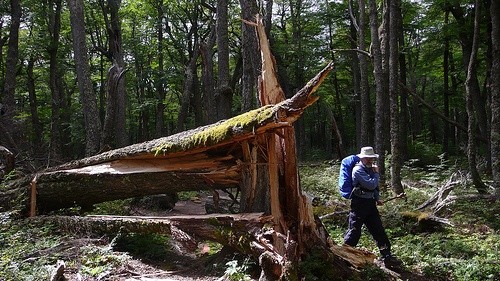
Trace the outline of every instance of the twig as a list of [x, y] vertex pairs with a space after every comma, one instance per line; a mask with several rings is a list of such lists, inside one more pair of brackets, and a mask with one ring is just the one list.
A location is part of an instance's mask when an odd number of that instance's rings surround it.
[[349, 212], [348, 210], [344, 210], [342, 211], [338, 211], [327, 214], [319, 217], [321, 220], [332, 217], [336, 215], [344, 214], [348, 214]]

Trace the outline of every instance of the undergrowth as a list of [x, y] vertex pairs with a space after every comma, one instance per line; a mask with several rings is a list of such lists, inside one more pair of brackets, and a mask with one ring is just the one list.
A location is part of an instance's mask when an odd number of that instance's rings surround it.
[[[403, 172], [403, 178], [407, 200], [394, 200], [380, 207], [383, 222], [392, 243], [393, 252], [404, 264], [405, 269], [418, 274], [421, 280], [442, 280], [467, 281], [500, 280], [500, 203], [478, 196], [465, 175], [450, 195], [456, 196], [454, 203], [447, 206], [436, 215], [448, 219], [452, 225], [422, 226], [417, 212], [426, 212], [415, 208], [423, 203], [459, 170], [454, 164], [443, 161], [428, 168], [408, 163]], [[0, 280], [48, 280], [51, 271], [58, 260], [65, 260], [68, 271], [82, 280], [104, 280], [113, 274], [117, 274], [135, 259], [157, 263], [163, 262], [165, 270], [173, 270], [165, 264], [177, 259], [168, 236], [128, 234], [111, 237], [90, 238], [78, 233], [74, 236], [59, 231], [54, 225], [41, 224], [29, 219], [17, 219], [14, 213], [0, 213]], [[332, 240], [337, 244], [342, 244], [344, 232], [347, 228], [347, 213], [349, 201], [341, 198], [337, 189], [338, 163], [303, 163], [300, 167], [301, 188], [315, 201], [314, 213], [319, 216], [338, 213], [322, 220]], [[215, 267], [230, 280], [250, 280], [249, 268], [255, 269], [253, 262], [244, 259], [212, 262], [209, 266]], [[114, 212], [120, 214], [126, 211], [126, 202], [111, 202], [97, 206], [95, 212], [102, 213]], [[383, 280], [384, 273], [377, 267], [368, 267], [360, 272], [362, 280]], [[316, 261], [312, 258], [302, 265], [303, 272], [311, 272], [311, 280], [319, 280], [314, 273], [321, 269], [321, 261]], [[378, 250], [370, 235], [365, 231], [358, 246], [378, 255]], [[196, 253], [195, 259], [215, 255], [220, 248], [210, 246], [213, 250], [203, 253]], [[381, 195], [386, 198], [392, 196], [388, 190], [384, 190]], [[80, 243], [71, 242], [80, 239]]]

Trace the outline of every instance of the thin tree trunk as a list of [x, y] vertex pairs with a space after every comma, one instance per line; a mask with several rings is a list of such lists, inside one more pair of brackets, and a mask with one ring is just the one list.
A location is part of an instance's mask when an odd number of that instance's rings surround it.
[[473, 102], [473, 95], [477, 94], [474, 88], [475, 81], [477, 76], [477, 55], [479, 35], [480, 1], [476, 0], [475, 6], [474, 34], [467, 72], [467, 75], [465, 83], [466, 91], [466, 105], [468, 117], [468, 138], [467, 155], [469, 164], [469, 168], [474, 186], [475, 186], [479, 193], [486, 193], [486, 187], [481, 179], [477, 169], [476, 154], [477, 145], [475, 135], [475, 130], [477, 123]]
[[495, 197], [500, 199], [500, 1], [491, 1], [490, 13], [492, 25], [491, 37], [492, 43], [492, 58], [490, 86], [491, 92], [491, 132], [490, 136], [491, 142], [491, 148], [492, 170], [493, 179], [492, 183], [495, 189]]
[[[372, 134], [373, 123], [370, 117], [371, 115], [370, 92], [368, 80], [368, 63], [365, 54], [359, 53], [358, 54], [360, 77], [360, 107], [361, 105], [360, 118], [360, 132], [361, 146], [372, 145], [371, 141], [373, 133]], [[366, 26], [366, 4], [364, 0], [358, 0], [359, 9], [358, 32], [358, 49], [364, 51], [366, 50], [365, 38]]]
[[[203, 43], [198, 50], [196, 47], [193, 55], [185, 69], [185, 78], [182, 96], [181, 97], [180, 105], [181, 107], [178, 115], [177, 124], [177, 131], [180, 132], [186, 130], [186, 121], [188, 116], [191, 99], [192, 95], [195, 90], [195, 84], [197, 79], [196, 68], [196, 62], [200, 53], [202, 56], [202, 61], [204, 58], [204, 48]], [[210, 83], [213, 79], [213, 70], [210, 77], [211, 78], [207, 78]], [[204, 67], [202, 76], [205, 77], [206, 73]], [[209, 107], [208, 110], [212, 110]], [[207, 92], [204, 93], [208, 94]], [[210, 88], [213, 89], [213, 87]]]
[[109, 56], [112, 66], [108, 72], [106, 107], [106, 114], [104, 122], [103, 136], [101, 144], [101, 148], [109, 148], [122, 147], [128, 144], [128, 139], [126, 127], [125, 102], [125, 84], [124, 75], [126, 70], [123, 58], [121, 26], [121, 21], [119, 16], [120, 0], [105, 0], [100, 0], [100, 4], [103, 12], [109, 41], [108, 46]]
[[389, 3], [390, 12], [389, 47], [389, 83], [390, 105], [390, 123], [391, 145], [391, 185], [395, 194], [399, 194], [403, 192], [403, 189], [401, 181], [401, 148], [400, 141], [401, 143], [400, 132], [400, 119], [398, 87], [398, 60], [399, 56], [398, 37], [399, 32], [398, 29], [398, 22], [396, 14], [399, 12], [399, 0], [390, 0]]
[[373, 57], [374, 73], [376, 96], [375, 130], [375, 142], [374, 146], [379, 155], [379, 159], [378, 163], [382, 180], [385, 181], [385, 153], [386, 149], [385, 144], [387, 142], [386, 137], [386, 128], [388, 127], [385, 121], [385, 116], [387, 113], [387, 101], [388, 99], [387, 94], [388, 92], [385, 86], [387, 85], [387, 77], [383, 70], [383, 61], [379, 36], [377, 18], [378, 20], [377, 5], [376, 0], [369, 0], [370, 14], [370, 19], [371, 41], [372, 42], [371, 51]]
[[[351, 110], [355, 112], [356, 134], [356, 146], [358, 147], [362, 146], [362, 142], [360, 137], [361, 135], [361, 111], [360, 98], [361, 94], [360, 85], [360, 76], [359, 59], [356, 53], [353, 52], [351, 55], [351, 62], [353, 81], [353, 93], [354, 101], [351, 106], [353, 107]], [[355, 25], [356, 25], [354, 18], [351, 18], [350, 25], [350, 29], [351, 39], [350, 44], [352, 49], [357, 49], [356, 43], [357, 33]]]
[[203, 91], [205, 96], [205, 100], [207, 107], [207, 119], [209, 123], [213, 123], [219, 120], [218, 117], [219, 116], [218, 111], [219, 108], [216, 101], [215, 89], [214, 80], [213, 57], [213, 48], [216, 40], [215, 36], [215, 30], [212, 29], [206, 41], [200, 44], [200, 53], [202, 60], [202, 71]]
[[99, 150], [99, 144], [101, 136], [101, 122], [99, 118], [99, 112], [97, 106], [97, 98], [92, 85], [92, 81], [90, 77], [90, 70], [87, 46], [85, 42], [85, 25], [82, 0], [69, 0], [68, 5], [70, 13], [71, 28], [71, 32], [73, 40], [73, 50], [75, 53], [75, 59], [76, 75], [78, 82], [78, 87], [83, 109], [83, 117], [85, 125], [85, 155], [90, 156], [96, 154]]
[[40, 159], [44, 156], [45, 149], [39, 149], [43, 147], [43, 126], [40, 120], [38, 112], [38, 102], [36, 92], [35, 79], [33, 71], [35, 62], [35, 58], [30, 57], [28, 61], [27, 74], [27, 85], [29, 98], [30, 112], [31, 121], [33, 128], [33, 152], [38, 161]]
[[[403, 48], [403, 51], [400, 51], [398, 56], [399, 62], [399, 80], [403, 85], [407, 86], [407, 71], [406, 58], [404, 48], [404, 40], [403, 19], [400, 4], [398, 8], [397, 18], [398, 30], [399, 30], [398, 37], [399, 45], [398, 50]], [[408, 96], [405, 91], [400, 91], [400, 99], [401, 117], [400, 124], [409, 124], [409, 115]], [[408, 156], [408, 126], [405, 125], [400, 127], [400, 141], [401, 161], [403, 162]]]
[[256, 33], [254, 27], [246, 23], [245, 21], [252, 22], [256, 21], [255, 16], [258, 12], [258, 9], [255, 0], [250, 1], [246, 0], [240, 0], [243, 21], [242, 24], [242, 42], [243, 72], [241, 86], [242, 90], [242, 111], [245, 112], [256, 107], [257, 103], [256, 95], [257, 81], [256, 69], [260, 69], [260, 56], [257, 56], [256, 51], [258, 51], [258, 46]]
[[163, 30], [164, 6], [163, 0], [160, 0], [155, 3], [157, 10], [157, 37], [158, 69], [156, 78], [158, 87], [157, 88], [156, 115], [156, 119], [155, 134], [157, 138], [164, 136], [164, 119], [165, 103], [164, 105], [166, 94], [164, 82], [165, 80], [164, 64], [163, 45]]
[[[449, 10], [457, 21], [458, 25], [464, 27], [459, 29], [458, 33], [460, 44], [462, 48], [462, 62], [465, 73], [466, 71], [466, 76], [469, 75], [468, 70], [470, 63], [469, 61], [472, 56], [473, 40], [470, 35], [470, 29], [468, 29], [468, 22], [464, 15], [464, 12], [458, 2], [452, 6], [448, 6]], [[482, 94], [480, 88], [477, 73], [472, 73], [469, 82], [470, 91], [473, 91], [472, 98], [473, 107], [477, 120], [477, 124], [479, 129], [479, 133], [486, 137], [487, 133], [488, 123], [486, 111], [486, 95]]]
[[125, 72], [126, 70], [123, 56], [122, 41], [121, 20], [119, 16], [119, 12], [121, 0], [108, 0], [108, 4], [110, 8], [110, 28], [109, 32], [110, 42], [110, 49], [112, 53], [113, 60], [120, 74], [117, 78], [119, 80], [113, 80], [113, 83], [116, 87], [116, 113], [114, 122], [115, 126], [114, 130], [116, 145], [118, 147], [122, 147], [129, 144], [126, 125], [126, 103]]
[[49, 1], [47, 9], [48, 9], [48, 28], [50, 36], [50, 40], [48, 48], [49, 58], [49, 86], [51, 93], [51, 126], [50, 149], [50, 154], [49, 165], [59, 164], [64, 161], [63, 143], [63, 134], [68, 132], [64, 132], [62, 122], [62, 112], [65, 108], [64, 104], [64, 100], [61, 83], [62, 79], [59, 68], [58, 52], [59, 40], [61, 25], [60, 19], [61, 7], [61, 0], [57, 0], [55, 1]]
[[228, 25], [228, 0], [217, 0], [217, 12], [216, 29], [217, 51], [217, 56], [218, 60], [217, 67], [218, 71], [217, 76], [217, 106], [219, 107], [218, 114], [219, 112], [218, 119], [228, 119], [231, 115], [233, 91], [229, 86], [229, 48]]
[[[446, 118], [449, 118], [449, 70], [450, 48], [450, 40], [448, 35], [445, 35], [444, 40], [443, 68], [443, 113]], [[447, 122], [444, 122], [443, 127], [443, 136], [442, 140], [443, 150], [444, 153], [448, 154], [449, 150], [449, 146], [450, 140], [449, 136], [450, 128]], [[449, 13], [447, 10], [445, 13], [445, 18], [444, 23], [447, 27], [449, 23]]]

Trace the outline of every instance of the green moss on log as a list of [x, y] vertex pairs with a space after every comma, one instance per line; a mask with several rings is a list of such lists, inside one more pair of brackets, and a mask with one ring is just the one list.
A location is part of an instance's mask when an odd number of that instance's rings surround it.
[[171, 141], [163, 143], [153, 149], [153, 153], [156, 155], [174, 152], [183, 151], [197, 147], [214, 145], [221, 142], [229, 139], [235, 135], [252, 132], [258, 126], [268, 122], [273, 116], [275, 112], [275, 105], [268, 105], [231, 118], [197, 132], [177, 142]]

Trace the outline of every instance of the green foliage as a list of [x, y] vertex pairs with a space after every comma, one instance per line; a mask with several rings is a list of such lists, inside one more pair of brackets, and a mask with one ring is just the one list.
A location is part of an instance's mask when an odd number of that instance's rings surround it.
[[116, 240], [116, 248], [120, 250], [120, 251], [129, 252], [131, 255], [150, 260], [163, 261], [170, 256], [167, 254], [170, 250], [169, 237], [164, 235], [154, 234], [138, 234], [130, 233], [128, 234], [119, 236]]
[[11, 213], [0, 213], [0, 276], [6, 280], [38, 280], [47, 279], [49, 274], [48, 265], [56, 261], [57, 257], [51, 257], [40, 259], [38, 251], [44, 249], [56, 246], [60, 242], [60, 238], [56, 235], [48, 235], [57, 231], [54, 226], [47, 224], [33, 224], [28, 221], [21, 221], [14, 223], [14, 218]]
[[249, 274], [247, 272], [249, 269], [251, 261], [250, 259], [247, 259], [243, 261], [241, 265], [239, 264], [238, 260], [232, 260], [227, 262], [226, 265], [227, 267], [225, 271], [225, 275], [227, 279], [227, 280], [234, 281], [249, 281], [253, 280]]
[[424, 166], [439, 164], [440, 160], [438, 156], [442, 154], [442, 149], [440, 145], [436, 144], [429, 143], [429, 141], [425, 141], [421, 139], [416, 139], [411, 142], [408, 148], [408, 156], [410, 159], [414, 159], [413, 164], [420, 167], [426, 167]]
[[134, 199], [128, 199], [124, 200], [118, 200], [105, 202], [94, 205], [94, 209], [91, 213], [95, 215], [107, 215], [111, 214], [118, 215], [129, 215], [129, 206], [130, 202]]
[[338, 169], [337, 165], [332, 165], [328, 163], [322, 163], [317, 165], [309, 163], [305, 163], [300, 166], [299, 172], [301, 180], [301, 188], [308, 193], [314, 197], [319, 198], [320, 202], [326, 202], [334, 199], [339, 197], [338, 186]]
[[98, 279], [102, 279], [104, 277], [116, 267], [124, 263], [129, 257], [126, 253], [118, 254], [114, 252], [111, 246], [105, 247], [86, 246], [82, 248], [82, 249], [81, 272], [85, 275], [93, 277], [98, 277]]

